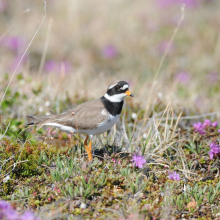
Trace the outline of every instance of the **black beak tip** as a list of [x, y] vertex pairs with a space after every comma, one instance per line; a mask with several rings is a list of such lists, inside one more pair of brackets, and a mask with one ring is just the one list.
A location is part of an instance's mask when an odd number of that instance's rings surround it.
[[131, 93], [130, 96], [133, 97], [135, 96]]

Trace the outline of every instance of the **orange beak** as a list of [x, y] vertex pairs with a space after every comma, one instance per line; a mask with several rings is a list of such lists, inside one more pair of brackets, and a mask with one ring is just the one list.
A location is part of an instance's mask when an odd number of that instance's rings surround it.
[[128, 96], [134, 97], [134, 95], [128, 90], [124, 93]]

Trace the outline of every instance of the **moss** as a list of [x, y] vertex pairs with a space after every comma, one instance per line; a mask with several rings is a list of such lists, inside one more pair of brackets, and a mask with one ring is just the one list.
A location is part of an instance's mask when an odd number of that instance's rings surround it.
[[[11, 195], [14, 190], [14, 185], [12, 180], [8, 180], [7, 182], [3, 182], [2, 190], [5, 196], [6, 195]], [[2, 194], [0, 191], [0, 196]]]

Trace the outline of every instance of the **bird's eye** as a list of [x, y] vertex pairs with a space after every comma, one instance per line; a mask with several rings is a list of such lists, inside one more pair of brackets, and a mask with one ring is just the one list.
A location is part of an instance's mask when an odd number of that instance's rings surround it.
[[115, 86], [115, 90], [118, 91], [120, 90], [120, 87], [119, 86]]

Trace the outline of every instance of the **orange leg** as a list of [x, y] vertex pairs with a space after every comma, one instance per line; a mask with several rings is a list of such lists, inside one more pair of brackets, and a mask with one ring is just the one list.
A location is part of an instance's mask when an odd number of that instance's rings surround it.
[[84, 142], [84, 145], [86, 149], [88, 156], [89, 161], [91, 162], [93, 158], [92, 155], [92, 144], [91, 139], [88, 146], [87, 144], [88, 136], [86, 136], [86, 138]]

